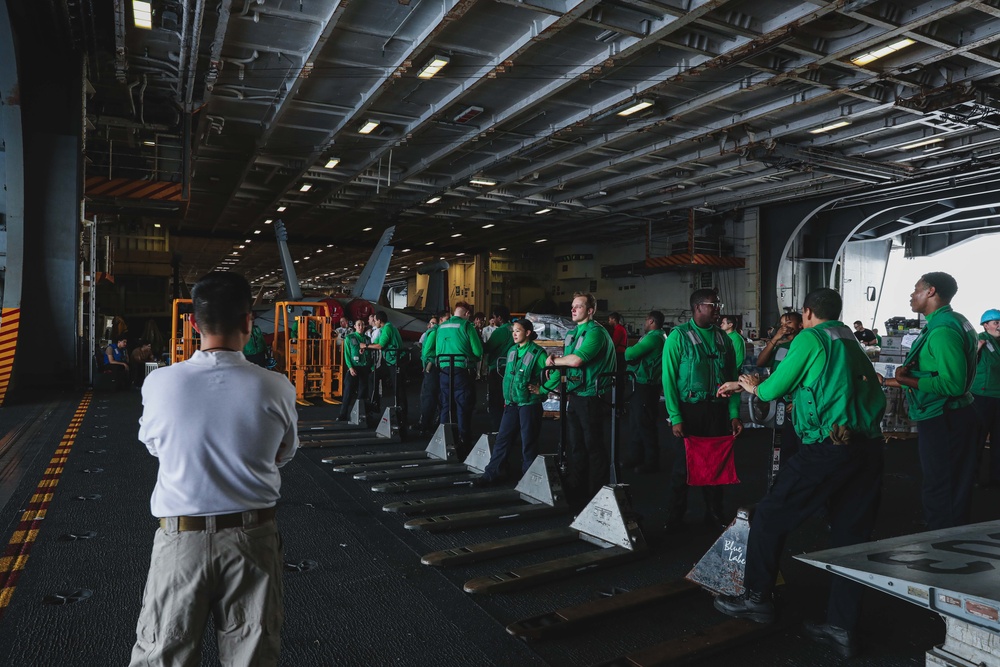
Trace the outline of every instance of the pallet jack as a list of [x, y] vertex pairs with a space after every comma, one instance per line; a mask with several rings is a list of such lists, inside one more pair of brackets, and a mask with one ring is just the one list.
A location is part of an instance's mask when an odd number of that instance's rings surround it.
[[[617, 483], [616, 456], [616, 422], [612, 421], [611, 484], [602, 487], [569, 526], [541, 532], [435, 552], [424, 556], [421, 562], [428, 565], [443, 566], [463, 564], [575, 542], [579, 540], [601, 547], [600, 549], [470, 580], [465, 583], [464, 590], [469, 593], [493, 593], [517, 590], [571, 576], [583, 572], [631, 561], [646, 555], [648, 547], [631, 506], [627, 485]], [[565, 376], [562, 376], [563, 400], [560, 405], [562, 438], [556, 468], [563, 457], [567, 440]], [[618, 391], [622, 376], [613, 372], [613, 380], [612, 399], [613, 409], [618, 410]]]
[[374, 432], [356, 429], [352, 431], [325, 431], [320, 433], [300, 435], [300, 447], [340, 447], [396, 444], [402, 442], [399, 420], [399, 408], [387, 406]]

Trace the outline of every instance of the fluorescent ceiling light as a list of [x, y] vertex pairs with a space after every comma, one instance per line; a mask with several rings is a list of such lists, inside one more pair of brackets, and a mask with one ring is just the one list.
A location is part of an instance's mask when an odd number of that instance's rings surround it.
[[364, 232], [371, 231], [372, 229], [372, 227], [367, 227], [362, 230]]
[[451, 238], [456, 238], [462, 236], [462, 234], [460, 233], [456, 233], [451, 235]]
[[889, 55], [916, 43], [913, 39], [905, 38], [896, 42], [872, 51], [863, 54], [851, 59], [851, 62], [856, 65], [861, 66], [868, 64], [876, 60]]
[[494, 186], [498, 183], [496, 181], [485, 178], [479, 177], [475, 177], [470, 180], [470, 184], [474, 185], [487, 186]]
[[285, 211], [287, 207], [285, 206], [280, 206], [276, 209], [278, 213], [279, 212], [283, 212]]
[[132, 4], [134, 24], [137, 28], [152, 29], [152, 22], [151, 3], [140, 0], [133, 0]]
[[250, 239], [246, 239], [244, 243], [250, 243], [253, 241]]
[[447, 56], [435, 55], [420, 71], [418, 74], [418, 78], [425, 79], [429, 79], [436, 75], [442, 68], [450, 62], [450, 60]]
[[300, 263], [300, 260], [294, 260], [293, 264], [294, 263]]
[[332, 169], [336, 167], [340, 162], [340, 158], [330, 158], [324, 167], [327, 169]]
[[259, 230], [254, 230], [253, 234], [258, 235], [261, 233], [261, 230], [257, 229]]
[[547, 213], [551, 211], [551, 209], [549, 208], [544, 208], [538, 210], [534, 212], [534, 214], [539, 215]]
[[317, 253], [322, 253], [323, 251], [323, 249], [318, 249], [314, 252]]
[[426, 201], [425, 203], [429, 205], [429, 204], [433, 204], [436, 203], [441, 200], [441, 196], [434, 196]]
[[500, 247], [502, 248], [498, 248], [498, 251], [505, 251], [508, 249], [505, 247]]
[[491, 228], [495, 226], [493, 223], [488, 223], [490, 224], [483, 225], [482, 229], [487, 229]]
[[238, 246], [238, 249], [244, 249], [245, 247], [245, 245], [242, 245], [242, 244]]
[[161, 224], [159, 223], [154, 223], [154, 228], [161, 228]]
[[546, 239], [542, 238], [544, 239], [539, 239], [534, 242], [536, 243], [542, 243], [547, 241], [547, 239]]
[[941, 142], [945, 139], [942, 137], [932, 137], [927, 139], [897, 147], [899, 151], [900, 150], [907, 150]]
[[156, 146], [156, 143], [153, 141], [144, 141], [141, 143], [145, 146], [148, 146], [153, 147], [151, 146]]
[[271, 219], [266, 219], [264, 222], [264, 224], [268, 225], [272, 224], [273, 220]]
[[813, 134], [818, 134], [834, 130], [851, 124], [849, 121], [839, 121], [834, 123], [818, 128], [808, 131]]
[[307, 192], [311, 189], [312, 185], [309, 183], [304, 183], [300, 188], [300, 192]]
[[371, 133], [375, 129], [379, 126], [380, 122], [378, 120], [370, 119], [365, 122], [363, 126], [359, 129], [359, 133], [366, 135]]
[[434, 242], [432, 241], [430, 241], [424, 244], [427, 246], [429, 246], [434, 244]]
[[629, 116], [637, 112], [647, 108], [653, 105], [653, 101], [646, 99], [642, 99], [621, 111], [617, 112], [617, 115], [625, 117]]

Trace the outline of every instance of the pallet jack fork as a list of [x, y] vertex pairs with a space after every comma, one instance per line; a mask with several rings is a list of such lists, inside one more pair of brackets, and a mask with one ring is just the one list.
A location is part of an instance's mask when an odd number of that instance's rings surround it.
[[369, 428], [367, 421], [367, 413], [364, 400], [356, 399], [351, 409], [348, 420], [344, 422], [330, 419], [299, 421], [298, 426], [300, 440], [305, 435], [321, 435], [325, 433], [337, 433], [361, 430]]
[[[555, 459], [550, 456], [537, 456], [515, 488], [462, 495], [392, 503], [383, 507], [384, 511], [423, 514], [453, 510], [463, 510], [456, 513], [422, 517], [408, 521], [403, 526], [408, 529], [437, 532], [498, 524], [566, 513], [570, 511], [562, 492]], [[470, 507], [484, 507], [478, 510], [467, 511]]]
[[579, 540], [601, 547], [600, 549], [466, 581], [464, 591], [471, 593], [494, 593], [518, 590], [568, 577], [575, 574], [634, 560], [647, 555], [648, 547], [632, 511], [626, 485], [609, 485], [602, 488], [568, 527], [431, 553], [422, 557], [422, 564], [445, 566], [481, 561], [512, 554], [526, 552]]
[[395, 480], [402, 480], [398, 483], [421, 481], [417, 478], [432, 478], [443, 475], [467, 475], [473, 477], [482, 472], [490, 459], [495, 434], [484, 434], [463, 462], [459, 463], [449, 460], [429, 460], [394, 465], [373, 463], [353, 475], [354, 479], [365, 481], [391, 483]]
[[399, 424], [399, 408], [391, 407], [386, 408], [374, 433], [362, 431], [327, 432], [299, 439], [301, 447], [315, 447], [356, 446], [390, 444], [396, 444], [402, 441]]
[[[680, 605], [685, 597], [703, 587], [713, 592], [734, 595], [741, 594], [750, 510], [741, 508], [728, 529], [685, 579], [671, 580], [629, 591], [613, 593], [602, 598], [588, 601], [517, 621], [507, 627], [508, 633], [521, 638], [536, 640], [545, 639], [574, 630], [585, 624], [593, 624], [612, 616], [638, 610], [654, 604], [672, 602]], [[682, 637], [651, 646], [607, 662], [600, 663], [600, 667], [647, 667], [695, 662], [782, 629], [783, 624], [762, 625], [743, 619], [731, 619], [694, 634], [686, 633]]]
[[[323, 463], [332, 464], [335, 472], [348, 472], [352, 474], [367, 469], [363, 466], [381, 463], [391, 463], [409, 460], [417, 460], [428, 459], [453, 462], [457, 461], [454, 444], [456, 436], [456, 426], [452, 424], [442, 424], [424, 450], [409, 450], [333, 456], [322, 459]], [[387, 407], [387, 412], [395, 409]]]
[[401, 493], [468, 486], [485, 471], [494, 445], [496, 433], [489, 433], [483, 435], [462, 464], [448, 464], [429, 469], [426, 476], [413, 476], [395, 475], [389, 478], [395, 481], [381, 481], [372, 485], [372, 491], [382, 493]]

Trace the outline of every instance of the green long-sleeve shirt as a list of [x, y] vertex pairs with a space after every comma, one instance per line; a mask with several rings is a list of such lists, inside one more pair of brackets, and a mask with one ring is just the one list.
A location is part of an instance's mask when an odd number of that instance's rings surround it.
[[[679, 329], [675, 328], [667, 338], [664, 347], [662, 361], [662, 380], [665, 404], [670, 422], [675, 425], [683, 423], [680, 407], [681, 401], [680, 390], [678, 379], [684, 344], [682, 340], [683, 332]], [[714, 327], [703, 328], [698, 326], [692, 321], [692, 329], [696, 331], [706, 346], [717, 354], [724, 354], [723, 350], [716, 350]], [[735, 394], [728, 399], [729, 414], [731, 419], [739, 418], [739, 395]], [[738, 373], [735, 367], [731, 377], [722, 379], [728, 381], [737, 379]]]
[[[606, 329], [595, 321], [590, 320], [577, 326], [568, 333], [564, 349], [564, 356], [575, 355], [583, 362], [580, 367], [561, 367], [559, 371], [567, 375], [567, 392], [583, 397], [595, 396], [604, 393], [611, 380], [601, 380], [601, 374], [616, 372], [617, 362], [612, 340]], [[542, 390], [551, 391], [559, 385], [559, 374], [551, 373]]]
[[[940, 327], [926, 332], [926, 339], [920, 352], [918, 362], [918, 369], [920, 376], [918, 380], [918, 391], [947, 396], [959, 396], [965, 393], [968, 381], [968, 362], [966, 356], [966, 342], [956, 330], [946, 327]], [[950, 306], [945, 306], [926, 316], [928, 324], [947, 309], [951, 311]]]
[[[757, 387], [757, 395], [761, 400], [770, 401], [795, 392], [795, 429], [804, 443], [818, 443], [829, 437], [834, 422], [866, 437], [877, 437], [880, 432], [879, 427], [885, 408], [885, 399], [870, 362], [856, 342], [850, 330], [841, 322], [832, 320], [803, 331], [792, 340], [787, 355], [777, 369]], [[821, 338], [831, 332], [829, 342], [831, 349], [829, 354]], [[838, 350], [832, 349], [833, 344], [845, 346]]]
[[658, 384], [661, 380], [661, 365], [665, 339], [665, 334], [661, 328], [648, 332], [634, 345], [625, 349], [624, 358], [630, 370], [634, 370], [637, 384]]
[[439, 325], [434, 325], [428, 332], [424, 339], [421, 349], [421, 361], [423, 366], [426, 367], [428, 363], [432, 363], [436, 360], [435, 349], [437, 336], [437, 332]]
[[378, 342], [383, 354], [383, 358], [388, 365], [396, 365], [399, 353], [402, 348], [402, 339], [398, 329], [389, 322], [385, 322], [380, 331]]
[[347, 369], [370, 368], [372, 364], [370, 353], [366, 350], [361, 350], [360, 345], [367, 341], [366, 337], [362, 334], [353, 331], [345, 337], [344, 344], [344, 361]]
[[510, 323], [504, 323], [496, 328], [490, 335], [488, 339], [483, 345], [483, 352], [486, 358], [487, 366], [489, 373], [497, 369], [497, 361], [502, 358], [506, 358], [507, 353], [514, 344], [512, 336]]
[[996, 398], [1000, 398], [1000, 339], [996, 338], [985, 332], [978, 335], [978, 340], [983, 341], [984, 345], [979, 352], [976, 372], [971, 391], [975, 395]]
[[746, 352], [746, 341], [738, 331], [732, 331], [727, 334], [733, 344], [734, 348], [736, 363], [736, 367], [738, 374], [744, 364]]

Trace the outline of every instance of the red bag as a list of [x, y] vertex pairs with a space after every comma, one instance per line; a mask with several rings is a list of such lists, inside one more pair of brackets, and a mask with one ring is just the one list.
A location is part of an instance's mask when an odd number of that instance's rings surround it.
[[735, 435], [713, 437], [695, 436], [686, 436], [684, 440], [687, 462], [687, 484], [691, 486], [701, 486], [735, 484], [739, 483], [735, 468], [733, 448]]

